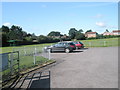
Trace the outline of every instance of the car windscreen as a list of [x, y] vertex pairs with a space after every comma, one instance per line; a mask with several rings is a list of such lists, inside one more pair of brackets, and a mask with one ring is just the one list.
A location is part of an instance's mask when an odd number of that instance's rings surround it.
[[82, 44], [84, 43], [80, 42], [78, 43]]

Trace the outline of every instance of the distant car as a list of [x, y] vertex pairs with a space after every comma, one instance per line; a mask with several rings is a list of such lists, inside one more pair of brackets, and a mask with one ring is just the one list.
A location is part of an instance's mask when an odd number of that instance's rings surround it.
[[83, 48], [84, 48], [84, 44], [83, 43], [78, 41], [79, 42], [75, 41], [73, 43], [75, 44], [76, 48], [80, 49]]
[[58, 43], [44, 48], [47, 50], [49, 49], [51, 53], [52, 52], [59, 51], [63, 51], [67, 53], [68, 53], [76, 49], [76, 47], [74, 43], [72, 42], [60, 42]]

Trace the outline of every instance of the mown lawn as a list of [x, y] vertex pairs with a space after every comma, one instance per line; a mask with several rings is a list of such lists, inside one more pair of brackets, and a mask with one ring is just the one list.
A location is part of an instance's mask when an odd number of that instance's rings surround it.
[[[120, 39], [119, 37], [119, 39], [117, 38], [111, 38], [107, 39], [102, 39], [88, 40], [77, 40], [83, 42], [86, 48], [87, 47], [107, 47], [118, 46], [118, 42]], [[18, 49], [26, 47], [26, 48], [30, 48], [32, 50], [29, 50], [29, 52], [33, 51], [32, 48], [37, 47], [37, 48], [40, 47], [38, 48], [42, 47], [41, 48], [48, 45], [55, 44], [53, 43], [46, 43], [48, 44], [43, 44], [29, 45], [18, 46], [10, 47], [1, 47], [0, 49], [0, 53], [3, 53], [12, 52], [14, 48], [15, 51], [15, 49], [18, 50]]]
[[25, 48], [23, 47], [28, 48], [30, 48], [41, 47], [41, 48], [45, 46], [53, 44], [54, 43], [49, 43], [45, 44], [41, 44], [29, 45], [17, 46], [15, 46], [11, 47], [13, 46], [9, 47], [0, 47], [0, 53], [4, 53], [11, 52], [16, 49], [17, 50], [21, 48]]
[[109, 47], [120, 46], [119, 44], [118, 46], [118, 40], [119, 42], [120, 38], [119, 39], [117, 38], [110, 38], [108, 39], [102, 39], [88, 40], [80, 40], [85, 46], [86, 47]]
[[[29, 45], [18, 46], [10, 47], [1, 47], [0, 49], [0, 53], [6, 53], [14, 51], [19, 51], [20, 54], [19, 55], [20, 59], [19, 57], [20, 61], [20, 69], [23, 70], [34, 67], [34, 66], [42, 64], [48, 61], [49, 61], [49, 60], [41, 56], [35, 56], [36, 63], [34, 65], [34, 58], [33, 53], [35, 53], [35, 50], [37, 53], [41, 53], [42, 52], [42, 48], [45, 46], [51, 45], [55, 43], [47, 43], [49, 44], [45, 44]], [[118, 43], [119, 39], [117, 38], [110, 38], [108, 39], [103, 39], [87, 40], [77, 40], [80, 41], [84, 44], [85, 47], [109, 47], [120, 46], [119, 44], [118, 46]], [[3, 74], [3, 75], [8, 73], [10, 71], [6, 70], [8, 71], [4, 71]], [[35, 49], [36, 47], [36, 50]]]

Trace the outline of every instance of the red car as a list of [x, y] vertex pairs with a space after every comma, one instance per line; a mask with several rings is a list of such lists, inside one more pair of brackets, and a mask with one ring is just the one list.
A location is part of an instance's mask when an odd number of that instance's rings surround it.
[[81, 42], [72, 42], [75, 44], [76, 48], [80, 49], [83, 48], [84, 48], [84, 44]]

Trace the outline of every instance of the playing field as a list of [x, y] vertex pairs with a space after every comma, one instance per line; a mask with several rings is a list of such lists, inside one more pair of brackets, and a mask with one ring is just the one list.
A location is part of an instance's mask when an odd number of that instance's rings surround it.
[[111, 38], [107, 39], [102, 39], [88, 40], [82, 40], [82, 41], [86, 47], [107, 47], [120, 46], [119, 44], [118, 46], [118, 42], [120, 38]]
[[[9, 47], [4, 47], [0, 48], [0, 53], [6, 53], [14, 51], [19, 51], [19, 57], [20, 63], [19, 61], [20, 66], [20, 70], [22, 71], [33, 67], [37, 65], [43, 64], [51, 60], [47, 59], [49, 58], [45, 58], [47, 55], [47, 57], [49, 56], [48, 53], [46, 53], [42, 52], [43, 47], [54, 44], [55, 43], [50, 43], [48, 44], [44, 44], [28, 45], [19, 46]], [[111, 38], [109, 39], [103, 39], [87, 40], [78, 40], [81, 41], [84, 45], [86, 47], [113, 47], [119, 46], [118, 44], [118, 40], [120, 39], [116, 38]], [[3, 75], [8, 73], [8, 69], [7, 71], [4, 71]], [[45, 55], [43, 56], [37, 56], [36, 54], [38, 54]], [[33, 53], [37, 53], [35, 54]], [[52, 63], [52, 60], [51, 61]]]
[[[111, 38], [107, 39], [102, 39], [88, 40], [77, 40], [80, 41], [84, 44], [85, 47], [109, 47], [118, 46], [118, 42], [120, 38], [119, 39], [117, 38]], [[23, 47], [28, 48], [29, 48], [29, 52], [32, 52], [34, 47], [44, 48], [43, 47], [45, 46], [55, 44], [53, 43], [47, 43], [49, 44], [44, 44], [30, 45], [17, 46], [11, 47], [4, 47], [0, 48], [0, 53], [4, 53], [13, 51], [13, 48], [15, 50], [16, 49], [17, 50], [19, 48], [25, 48]]]

